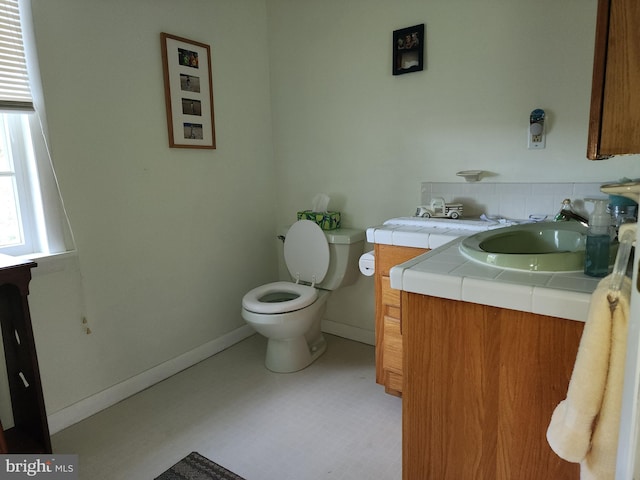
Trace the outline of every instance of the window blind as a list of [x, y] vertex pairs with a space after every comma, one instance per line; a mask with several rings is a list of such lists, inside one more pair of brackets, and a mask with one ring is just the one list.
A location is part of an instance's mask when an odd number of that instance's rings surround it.
[[33, 104], [26, 63], [18, 0], [0, 0], [0, 110], [10, 110], [33, 111]]

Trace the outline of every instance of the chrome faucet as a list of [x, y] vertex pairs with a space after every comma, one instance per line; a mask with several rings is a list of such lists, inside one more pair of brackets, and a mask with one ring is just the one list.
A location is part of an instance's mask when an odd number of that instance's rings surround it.
[[573, 220], [577, 221], [587, 228], [589, 226], [588, 219], [575, 212], [572, 208], [570, 199], [564, 199], [562, 203], [562, 207], [559, 213], [554, 217], [554, 221], [568, 221]]

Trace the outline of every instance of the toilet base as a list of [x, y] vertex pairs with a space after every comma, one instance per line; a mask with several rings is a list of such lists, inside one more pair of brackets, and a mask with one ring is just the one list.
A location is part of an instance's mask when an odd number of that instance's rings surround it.
[[266, 368], [277, 373], [290, 373], [304, 369], [312, 363], [326, 351], [326, 341], [321, 333], [316, 341], [309, 346], [304, 336], [297, 337], [289, 339], [268, 339], [267, 348], [265, 363]]

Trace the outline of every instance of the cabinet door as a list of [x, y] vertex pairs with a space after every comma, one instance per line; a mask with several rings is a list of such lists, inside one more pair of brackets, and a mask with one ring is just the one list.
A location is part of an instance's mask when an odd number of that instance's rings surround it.
[[426, 479], [449, 480], [471, 479], [494, 480], [578, 480], [579, 466], [562, 460], [553, 453], [546, 440], [546, 430], [554, 408], [565, 397], [583, 328], [583, 323], [529, 313], [402, 292], [404, 374], [403, 403], [403, 476], [405, 480]]
[[402, 292], [404, 378], [402, 419], [403, 423], [403, 480], [428, 480], [497, 480], [496, 454], [497, 450], [497, 424], [499, 351], [492, 346], [499, 337], [499, 323], [485, 316], [484, 306], [453, 301]]
[[594, 63], [587, 157], [593, 160], [607, 158], [614, 155], [640, 153], [640, 3], [636, 0], [599, 0]]

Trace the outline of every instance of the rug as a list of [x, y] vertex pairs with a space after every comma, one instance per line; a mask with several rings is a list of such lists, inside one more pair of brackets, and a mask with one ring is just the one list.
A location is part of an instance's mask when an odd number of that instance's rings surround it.
[[195, 452], [193, 452], [159, 476], [154, 480], [246, 480], [241, 477], [210, 460]]

